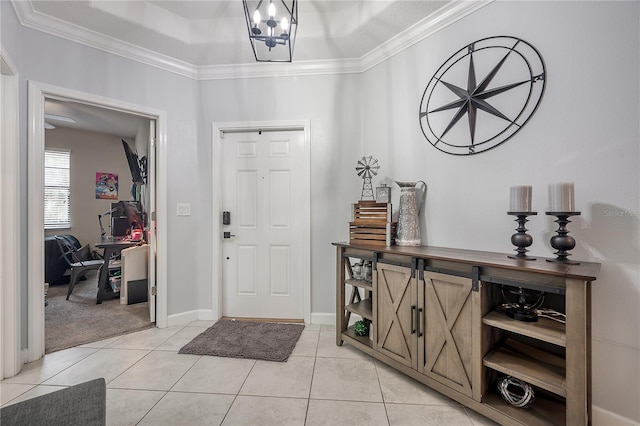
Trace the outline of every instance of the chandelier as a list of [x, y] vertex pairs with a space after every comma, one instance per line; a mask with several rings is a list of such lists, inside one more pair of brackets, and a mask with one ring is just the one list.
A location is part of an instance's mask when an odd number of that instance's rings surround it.
[[243, 0], [245, 16], [250, 40], [256, 61], [261, 62], [291, 62], [296, 36], [298, 19], [297, 0]]

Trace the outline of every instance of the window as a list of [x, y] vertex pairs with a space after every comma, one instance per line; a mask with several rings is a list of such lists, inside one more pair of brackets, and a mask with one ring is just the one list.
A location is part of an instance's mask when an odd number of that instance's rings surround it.
[[44, 221], [45, 229], [70, 228], [70, 151], [66, 150], [45, 150], [44, 163]]

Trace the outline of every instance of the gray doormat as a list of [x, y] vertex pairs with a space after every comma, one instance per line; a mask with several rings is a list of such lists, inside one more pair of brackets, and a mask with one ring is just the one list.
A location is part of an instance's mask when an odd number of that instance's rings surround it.
[[180, 349], [179, 354], [211, 355], [224, 357], [258, 359], [272, 361], [286, 361], [293, 350], [304, 328], [304, 324], [273, 323], [220, 320]]

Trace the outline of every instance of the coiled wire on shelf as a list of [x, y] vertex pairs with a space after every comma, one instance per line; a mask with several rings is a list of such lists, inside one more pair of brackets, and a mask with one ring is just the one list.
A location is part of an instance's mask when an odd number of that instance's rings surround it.
[[546, 318], [562, 323], [566, 323], [566, 315], [562, 313], [552, 309], [542, 308], [538, 308], [540, 309], [535, 309], [535, 311], [539, 317], [543, 317]]
[[509, 376], [505, 376], [497, 382], [497, 387], [503, 399], [509, 404], [515, 407], [522, 408], [528, 408], [535, 402], [535, 394], [533, 388], [527, 383], [519, 379]]

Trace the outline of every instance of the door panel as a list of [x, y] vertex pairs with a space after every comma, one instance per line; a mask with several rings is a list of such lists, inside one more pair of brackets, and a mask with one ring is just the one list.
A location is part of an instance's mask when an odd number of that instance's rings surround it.
[[290, 227], [289, 209], [290, 203], [289, 197], [290, 195], [290, 171], [286, 170], [272, 170], [270, 173], [270, 198], [269, 225], [271, 229], [279, 228], [286, 229]]
[[237, 183], [236, 188], [237, 197], [236, 202], [237, 206], [238, 228], [257, 228], [257, 222], [256, 218], [257, 214], [257, 174], [256, 170], [238, 170], [236, 176]]
[[289, 246], [270, 246], [270, 291], [270, 295], [275, 296], [291, 296], [291, 285], [289, 273], [291, 269], [290, 258], [291, 255]]
[[470, 279], [424, 271], [424, 279], [419, 284], [420, 292], [419, 299], [424, 301], [424, 336], [419, 343], [420, 356], [419, 371], [471, 397], [472, 305], [471, 296], [472, 283]]
[[238, 141], [236, 145], [238, 158], [255, 158], [257, 155], [257, 145], [256, 141]]
[[239, 296], [246, 295], [250, 295], [254, 296], [258, 294], [257, 285], [257, 246], [252, 246], [238, 245], [236, 253], [238, 269], [237, 276], [237, 289], [236, 294]]
[[223, 259], [223, 303], [222, 312], [224, 316], [262, 318], [303, 319], [304, 247], [305, 242], [302, 231], [306, 222], [303, 216], [305, 209], [296, 204], [305, 199], [308, 189], [303, 187], [304, 177], [307, 172], [304, 159], [305, 148], [304, 131], [284, 131], [280, 132], [254, 132], [225, 134], [222, 140], [222, 161], [223, 167], [221, 188], [223, 195], [222, 210], [231, 213], [231, 224], [222, 228], [223, 232], [228, 232], [230, 238], [223, 239], [222, 247]]
[[390, 357], [403, 364], [417, 369], [417, 349], [416, 324], [417, 280], [413, 278], [411, 268], [385, 264], [378, 262], [374, 276], [374, 292], [376, 296], [376, 301], [374, 311], [374, 322], [377, 326], [374, 330], [374, 343], [376, 350]]

